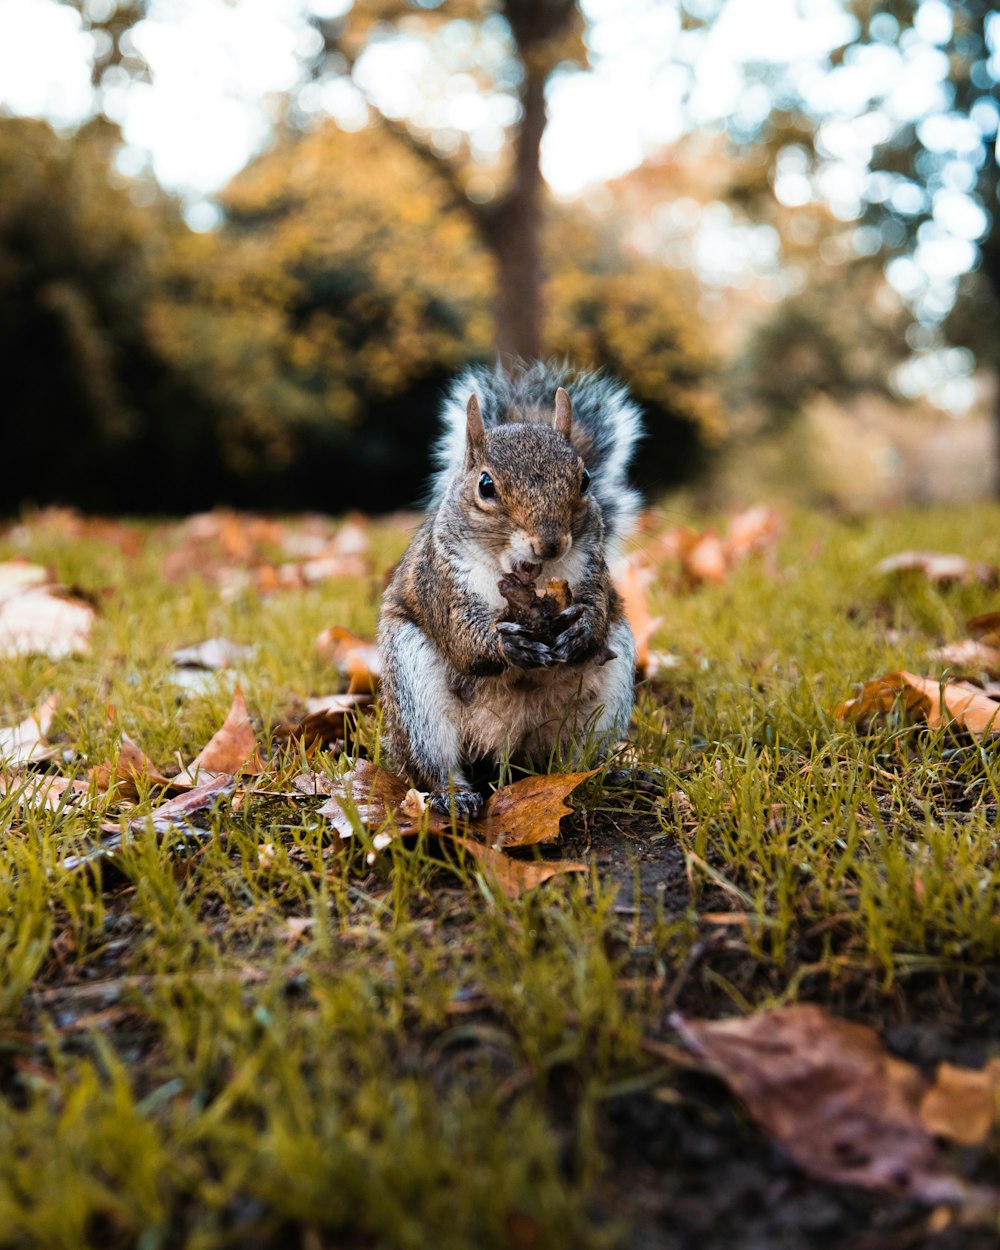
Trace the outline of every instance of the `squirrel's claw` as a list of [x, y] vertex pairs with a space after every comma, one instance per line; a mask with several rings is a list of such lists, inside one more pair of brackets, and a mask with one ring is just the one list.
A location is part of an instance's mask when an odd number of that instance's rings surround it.
[[484, 796], [476, 790], [466, 789], [432, 791], [426, 795], [426, 804], [438, 812], [449, 817], [453, 812], [457, 820], [467, 819], [473, 820], [480, 814], [485, 802]]
[[[585, 618], [575, 620], [559, 633], [551, 647], [551, 651], [557, 662], [565, 663], [575, 659], [583, 658], [591, 648], [593, 632], [589, 623]], [[564, 613], [557, 620], [563, 619]]]
[[552, 648], [542, 642], [527, 628], [514, 622], [501, 621], [497, 623], [496, 630], [501, 636], [504, 655], [508, 665], [519, 668], [551, 667], [556, 661]]
[[579, 603], [574, 603], [553, 618], [552, 625], [555, 633], [559, 634], [568, 626], [580, 618], [586, 610], [586, 605]]

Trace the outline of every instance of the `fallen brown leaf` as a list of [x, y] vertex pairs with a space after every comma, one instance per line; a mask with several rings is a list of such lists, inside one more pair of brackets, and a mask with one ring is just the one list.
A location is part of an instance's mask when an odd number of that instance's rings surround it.
[[214, 671], [230, 667], [252, 654], [252, 648], [235, 644], [222, 637], [215, 637], [194, 645], [175, 650], [172, 657], [172, 663], [178, 668], [193, 668]]
[[492, 848], [467, 838], [456, 837], [451, 840], [476, 859], [488, 881], [492, 880], [507, 898], [517, 898], [555, 876], [590, 871], [588, 864], [571, 861], [559, 860], [537, 861], [513, 859]]
[[940, 583], [974, 581], [987, 585], [994, 584], [998, 576], [996, 567], [982, 562], [972, 561], [961, 555], [920, 551], [904, 551], [885, 558], [875, 568], [876, 574], [885, 575], [913, 571], [921, 573], [929, 582]]
[[966, 627], [972, 636], [989, 645], [1000, 647], [1000, 612], [994, 611], [975, 616], [968, 621]]
[[683, 545], [681, 551], [681, 563], [686, 575], [696, 582], [710, 581], [721, 584], [726, 578], [729, 567], [728, 554], [724, 543], [714, 531], [710, 530], [702, 534], [690, 535], [690, 541]]
[[781, 517], [766, 506], [756, 505], [736, 514], [729, 518], [724, 542], [727, 556], [730, 562], [751, 552], [761, 550], [774, 544], [782, 535], [783, 525]]
[[376, 644], [355, 635], [342, 626], [333, 626], [321, 632], [316, 641], [316, 645], [321, 655], [332, 661], [349, 680], [349, 692], [372, 692], [377, 689], [381, 668], [380, 658]]
[[116, 855], [130, 840], [133, 833], [144, 830], [149, 823], [157, 833], [176, 833], [197, 838], [205, 837], [206, 831], [191, 824], [191, 816], [212, 809], [236, 787], [232, 777], [227, 775], [214, 775], [201, 784], [153, 809], [149, 814], [131, 819], [124, 828], [109, 822], [102, 823], [101, 829], [107, 836], [102, 841], [85, 851], [62, 860], [60, 866], [67, 870], [75, 870], [87, 864]]
[[[452, 820], [426, 805], [420, 792], [408, 788], [404, 781], [368, 761], [362, 760], [340, 780], [340, 787], [318, 811], [329, 819], [340, 838], [350, 838], [355, 830], [348, 813], [352, 806], [360, 822], [375, 833], [374, 852], [381, 850], [396, 838], [415, 835], [421, 828], [474, 857], [507, 897], [517, 897], [552, 877], [564, 873], [589, 871], [588, 865], [564, 861], [526, 861], [510, 859], [493, 846], [452, 832]], [[497, 791], [478, 820], [469, 822], [468, 831], [488, 838], [505, 829], [511, 832], [504, 842], [508, 847], [533, 845], [558, 836], [559, 818], [570, 810], [564, 801], [566, 795], [592, 772], [545, 778], [530, 778]], [[391, 818], [393, 832], [382, 829]], [[528, 785], [542, 781], [552, 782], [549, 786]]]
[[75, 599], [58, 597], [48, 587], [30, 587], [0, 602], [0, 656], [8, 657], [41, 654], [56, 659], [87, 650], [94, 609], [87, 604]]
[[344, 742], [349, 732], [349, 722], [353, 723], [353, 715], [359, 708], [371, 704], [371, 696], [363, 693], [343, 693], [307, 699], [306, 714], [298, 720], [286, 722], [276, 727], [275, 736], [280, 739], [298, 741], [308, 744], [315, 742], [325, 743]]
[[978, 688], [963, 682], [943, 683], [904, 671], [891, 673], [865, 683], [859, 695], [839, 705], [833, 714], [840, 719], [853, 718], [866, 721], [893, 710], [901, 701], [909, 718], [925, 720], [933, 728], [954, 723], [976, 736], [988, 733], [1000, 733], [1000, 705]]
[[237, 686], [230, 709], [222, 726], [184, 771], [173, 780], [175, 784], [196, 784], [199, 773], [234, 775], [240, 773], [255, 775], [264, 771], [264, 765], [257, 748], [255, 735], [241, 688]]
[[176, 779], [169, 779], [161, 773], [153, 762], [129, 736], [123, 733], [118, 753], [114, 763], [109, 762], [96, 766], [89, 771], [100, 791], [106, 792], [115, 786], [122, 796], [135, 800], [139, 799], [139, 788], [143, 784], [166, 788], [179, 784]]
[[921, 1122], [930, 1133], [966, 1145], [981, 1145], [986, 1141], [998, 1118], [998, 1097], [1000, 1093], [1000, 1058], [994, 1058], [981, 1069], [968, 1069], [943, 1062], [939, 1065], [934, 1082], [921, 1099], [919, 1113]]
[[155, 808], [146, 816], [136, 817], [129, 822], [129, 826], [134, 829], [143, 828], [149, 821], [158, 833], [181, 829], [189, 825], [189, 818], [198, 813], [212, 809], [236, 787], [231, 775], [217, 773], [203, 781], [196, 787], [171, 799]]
[[491, 796], [479, 818], [470, 826], [483, 834], [495, 849], [523, 847], [556, 840], [559, 836], [560, 820], [573, 810], [565, 800], [567, 795], [585, 780], [594, 775], [596, 770], [588, 772], [531, 776], [498, 790]]
[[614, 579], [616, 588], [622, 599], [625, 616], [632, 631], [636, 647], [636, 662], [640, 673], [645, 674], [650, 664], [650, 639], [662, 622], [662, 618], [652, 618], [648, 603], [648, 588], [653, 578], [653, 571], [641, 562], [639, 557], [632, 557], [617, 571]]
[[[360, 759], [354, 767], [341, 778], [330, 800], [319, 809], [319, 814], [325, 815], [342, 838], [352, 837], [354, 827], [347, 812], [353, 806], [361, 823], [373, 830], [380, 829], [390, 817], [394, 817], [398, 836], [405, 836], [418, 832], [423, 814], [403, 806], [409, 790], [406, 783], [391, 773], [364, 759]], [[433, 832], [451, 830], [451, 820], [432, 809], [426, 809], [427, 828]], [[341, 801], [344, 797], [350, 801], [346, 808]]]
[[58, 749], [44, 743], [58, 700], [57, 694], [51, 694], [34, 712], [15, 726], [0, 728], [0, 764], [19, 764], [49, 759], [58, 753]]
[[927, 652], [927, 658], [966, 671], [984, 673], [994, 676], [1000, 676], [1000, 648], [980, 640], [967, 639], [954, 643], [945, 645]]
[[63, 805], [77, 803], [91, 791], [88, 783], [78, 779], [63, 778], [50, 773], [42, 773], [30, 770], [17, 770], [11, 773], [0, 772], [0, 795], [13, 795], [20, 805], [42, 806], [54, 810]]
[[690, 1049], [708, 1060], [761, 1124], [805, 1171], [825, 1180], [905, 1193], [930, 1204], [962, 1202], [970, 1197], [968, 1186], [946, 1169], [918, 1110], [927, 1085], [916, 1068], [887, 1054], [873, 1029], [834, 1017], [815, 1005], [801, 1004], [736, 1019], [716, 1021], [671, 1018]]

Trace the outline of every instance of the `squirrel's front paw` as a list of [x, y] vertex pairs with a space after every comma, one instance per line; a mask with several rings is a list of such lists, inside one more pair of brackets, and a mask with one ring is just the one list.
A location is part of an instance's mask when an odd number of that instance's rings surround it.
[[584, 612], [582, 605], [573, 605], [557, 617], [553, 623], [557, 631], [550, 650], [557, 662], [565, 663], [586, 658], [594, 651], [594, 635], [590, 620]]
[[548, 668], [558, 661], [551, 648], [526, 627], [510, 621], [499, 621], [495, 628], [500, 635], [503, 653], [506, 661], [512, 668]]
[[449, 817], [453, 812], [458, 820], [467, 819], [474, 820], [483, 808], [485, 800], [482, 794], [475, 790], [466, 789], [432, 791], [426, 795], [426, 804], [438, 812]]

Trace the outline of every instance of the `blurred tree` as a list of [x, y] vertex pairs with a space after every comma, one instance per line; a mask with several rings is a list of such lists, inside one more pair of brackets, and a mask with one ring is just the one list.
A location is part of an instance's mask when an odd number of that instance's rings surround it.
[[9, 473], [4, 504], [73, 500], [91, 507], [127, 506], [144, 496], [139, 470], [130, 459], [138, 446], [148, 451], [153, 430], [164, 430], [167, 443], [173, 436], [165, 416], [186, 398], [176, 390], [145, 333], [145, 315], [155, 257], [179, 222], [179, 215], [153, 184], [133, 184], [131, 190], [145, 201], [140, 210], [124, 186], [109, 186], [109, 158], [120, 139], [113, 127], [98, 121], [85, 126], [70, 140], [57, 136], [44, 121], [0, 118], [0, 344], [6, 459], [15, 469]]
[[[766, 165], [732, 186], [733, 199], [772, 219], [786, 206], [831, 205], [851, 246], [840, 251], [841, 274], [857, 270], [863, 288], [872, 264], [882, 267], [910, 310], [910, 327], [895, 319], [896, 350], [883, 338], [891, 353], [947, 356], [948, 340], [970, 346], [981, 364], [1000, 368], [996, 325], [1000, 316], [1000, 206], [996, 141], [1000, 107], [1000, 18], [989, 0], [843, 0], [857, 25], [850, 41], [832, 52], [822, 92], [815, 76], [794, 75], [775, 65], [749, 67], [748, 74], [767, 87], [772, 107], [762, 121], [749, 125], [732, 120], [730, 128], [737, 152], [763, 151]], [[777, 313], [786, 333], [793, 330], [807, 292]], [[727, 0], [716, 0], [706, 20], [704, 5], [690, 6], [702, 21], [715, 19]], [[818, 321], [816, 342], [831, 337]], [[763, 205], [771, 187], [776, 198], [769, 210]], [[997, 408], [997, 448], [1000, 453], [1000, 412]], [[1000, 460], [995, 479], [1000, 493]]]
[[[866, 218], [878, 230], [883, 254], [908, 253], [925, 275], [914, 283], [912, 301], [920, 323], [931, 330], [940, 326], [948, 337], [971, 346], [981, 363], [1000, 370], [1000, 230], [1000, 181], [997, 157], [997, 137], [1000, 109], [1000, 17], [992, 0], [953, 0], [947, 5], [935, 0], [851, 0], [860, 25], [859, 49], [897, 39], [903, 46], [922, 40], [947, 58], [940, 102], [925, 117], [906, 121], [874, 149], [866, 198]], [[970, 249], [970, 271], [959, 281], [935, 282], [935, 249], [957, 245]], [[1000, 453], [1000, 386], [998, 382], [996, 424], [998, 457]], [[1000, 494], [1000, 459], [994, 481]]]
[[[367, 50], [390, 38], [422, 38], [439, 54], [448, 42], [449, 26], [459, 24], [472, 36], [462, 41], [471, 54], [460, 70], [509, 118], [503, 142], [484, 160], [466, 129], [431, 124], [429, 117], [397, 118], [379, 107], [372, 91], [365, 91], [365, 99], [386, 126], [434, 170], [468, 217], [495, 265], [495, 345], [499, 351], [529, 358], [540, 355], [542, 347], [542, 261], [543, 183], [540, 166], [540, 147], [547, 120], [545, 93], [549, 77], [559, 65], [584, 62], [583, 19], [576, 0], [377, 0], [356, 0], [349, 13], [339, 20], [319, 23], [327, 47], [340, 57], [343, 68], [364, 91], [363, 58]], [[326, 73], [337, 66], [336, 57], [323, 65]]]
[[374, 510], [415, 503], [423, 484], [437, 398], [446, 380], [469, 356], [485, 355], [489, 339], [489, 265], [464, 213], [450, 202], [449, 192], [406, 147], [378, 127], [353, 136], [329, 122], [304, 135], [289, 134], [236, 178], [223, 195], [225, 223], [217, 234], [188, 235], [167, 257], [149, 319], [157, 347], [192, 389], [210, 398], [222, 431], [223, 456], [231, 471], [251, 480], [293, 470], [314, 505], [324, 503], [304, 481], [319, 464], [326, 475], [326, 507], [345, 501]]
[[[556, 67], [585, 62], [584, 21], [576, 0], [356, 0], [345, 14], [329, 20], [313, 19], [323, 38], [325, 54], [313, 59], [311, 69], [319, 83], [344, 78], [361, 92], [380, 123], [424, 162], [466, 216], [495, 265], [494, 297], [495, 347], [501, 352], [535, 358], [542, 349], [542, 278], [543, 181], [540, 168], [540, 146], [546, 123], [546, 85]], [[484, 150], [471, 132], [436, 118], [430, 84], [423, 100], [426, 116], [402, 116], [380, 108], [375, 93], [366, 89], [365, 54], [394, 40], [422, 41], [431, 48], [435, 65], [447, 65], [487, 101], [494, 118], [503, 118], [501, 140]], [[94, 72], [95, 84], [114, 84], [123, 69], [137, 78], [149, 74], [130, 32], [148, 9], [148, 0], [123, 0], [121, 4], [93, 5], [84, 0], [69, 0], [98, 39]]]
[[[235, 179], [224, 195], [225, 223], [215, 235], [190, 236], [172, 251], [150, 319], [157, 347], [194, 391], [210, 397], [225, 431], [224, 454], [233, 470], [252, 475], [293, 462], [300, 476], [316, 458], [319, 442], [346, 465], [356, 466], [351, 485], [368, 509], [413, 502], [429, 467], [429, 451], [436, 434], [436, 404], [446, 379], [467, 359], [490, 359], [491, 259], [448, 186], [403, 142], [383, 126], [348, 134], [329, 121], [304, 135], [290, 134]], [[659, 485], [684, 478], [723, 429], [718, 401], [709, 381], [715, 363], [701, 320], [691, 314], [691, 284], [625, 251], [613, 233], [579, 210], [555, 215], [545, 242], [549, 277], [544, 351], [587, 365], [604, 365], [623, 378], [650, 411], [651, 444], [645, 479]]]

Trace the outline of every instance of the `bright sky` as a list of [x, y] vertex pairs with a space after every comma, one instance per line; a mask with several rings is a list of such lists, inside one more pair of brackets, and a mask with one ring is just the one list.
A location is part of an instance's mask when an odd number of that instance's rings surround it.
[[[267, 138], [273, 97], [294, 86], [300, 75], [299, 55], [314, 50], [315, 36], [302, 20], [306, 7], [329, 14], [348, 7], [345, 0], [152, 0], [148, 18], [134, 31], [135, 44], [152, 68], [152, 84], [122, 84], [108, 93], [103, 106], [123, 126], [127, 142], [148, 153], [161, 183], [190, 197], [209, 194], [226, 183]], [[687, 122], [681, 105], [687, 75], [670, 61], [680, 35], [676, 11], [661, 0], [583, 0], [591, 26], [593, 73], [561, 75], [552, 86], [543, 160], [545, 176], [558, 194], [573, 195], [588, 183], [626, 172], [651, 148], [677, 137]], [[834, 0], [731, 0], [706, 36], [687, 33], [682, 37], [696, 67], [690, 110], [701, 122], [739, 108], [744, 87], [739, 60], [800, 61], [806, 74], [830, 48], [850, 36], [853, 24]], [[94, 46], [74, 10], [53, 0], [0, 0], [0, 103], [12, 112], [46, 116], [59, 125], [71, 124], [93, 108], [89, 69]], [[414, 39], [384, 44], [366, 56], [361, 77], [376, 100], [396, 113], [416, 113], [426, 71], [426, 46]], [[503, 116], [482, 116], [483, 103], [470, 85], [450, 95], [449, 125], [476, 132], [503, 124]], [[312, 108], [357, 119], [360, 103], [345, 83], [306, 97]], [[90, 0], [89, 8], [96, 16], [111, 0]], [[763, 106], [753, 95], [742, 107]]]
[[[918, 121], [927, 147], [950, 155], [945, 186], [936, 194], [914, 258], [897, 257], [888, 268], [889, 281], [931, 321], [950, 305], [957, 280], [975, 261], [975, 243], [987, 224], [982, 210], [968, 195], [984, 145], [996, 140], [996, 110], [966, 121], [947, 113], [947, 59], [939, 47], [950, 35], [952, 17], [945, 0], [922, 0], [914, 31], [862, 49], [830, 73], [820, 68], [828, 50], [850, 39], [855, 25], [838, 0], [729, 0], [707, 31], [681, 31], [675, 8], [664, 0], [584, 0], [593, 70], [558, 74], [549, 87], [550, 121], [543, 142], [543, 172], [556, 194], [568, 197], [637, 166], [646, 155], [691, 127], [735, 122], [749, 131], [770, 107], [765, 87], [747, 82], [743, 67], [750, 62], [784, 66], [817, 115], [828, 117], [818, 136], [825, 161], [819, 173], [808, 169], [804, 153], [786, 150], [774, 190], [790, 207], [822, 197], [845, 222], [858, 217], [863, 198], [889, 197], [900, 211], [923, 211], [916, 184], [874, 183], [867, 167], [873, 147], [903, 121]], [[125, 71], [104, 90], [101, 106], [122, 127], [127, 145], [118, 159], [122, 173], [137, 173], [148, 163], [164, 186], [186, 198], [191, 226], [209, 228], [219, 216], [209, 199], [265, 144], [282, 96], [302, 82], [302, 58], [317, 51], [318, 36], [303, 19], [307, 11], [335, 17], [351, 0], [150, 0], [147, 18], [133, 30], [135, 47], [152, 69], [152, 83], [134, 82]], [[472, 27], [452, 22], [433, 49], [415, 36], [381, 41], [365, 53], [356, 70], [359, 84], [384, 111], [422, 124], [443, 150], [463, 131], [485, 160], [500, 148], [513, 106], [510, 94], [482, 95], [467, 72]], [[54, 0], [0, 0], [0, 107], [11, 113], [46, 117], [58, 126], [71, 126], [95, 110], [89, 70], [96, 45], [73, 9]], [[694, 249], [721, 284], [774, 245], [758, 231], [741, 240], [729, 219], [705, 213]], [[332, 114], [345, 127], [363, 126], [367, 109], [361, 93], [347, 81], [301, 86], [297, 99], [304, 114]], [[1000, 77], [999, 18], [990, 30], [995, 74]], [[109, 11], [114, 0], [86, 0], [94, 19]]]

